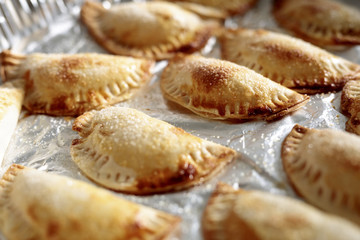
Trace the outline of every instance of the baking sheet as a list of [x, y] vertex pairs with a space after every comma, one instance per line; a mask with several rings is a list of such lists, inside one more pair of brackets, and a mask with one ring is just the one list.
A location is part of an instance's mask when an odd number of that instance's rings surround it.
[[[161, 93], [159, 85], [159, 75], [168, 62], [162, 61], [155, 66], [155, 75], [150, 83], [130, 100], [116, 105], [135, 108], [151, 116], [162, 120], [181, 128], [194, 135], [235, 149], [241, 156], [225, 168], [221, 173], [202, 185], [180, 192], [141, 197], [117, 193], [120, 196], [135, 202], [159, 209], [182, 217], [182, 239], [202, 239], [200, 228], [201, 215], [208, 198], [218, 181], [223, 181], [233, 186], [249, 189], [257, 189], [297, 198], [287, 181], [281, 165], [280, 150], [282, 141], [296, 123], [311, 128], [333, 128], [344, 129], [347, 118], [340, 111], [340, 100], [341, 92], [312, 95], [309, 104], [292, 114], [274, 122], [254, 121], [239, 123], [204, 119], [181, 107], [164, 99]], [[71, 158], [70, 153], [71, 141], [79, 136], [71, 129], [73, 118], [64, 117], [52, 117], [44, 115], [30, 115], [23, 109], [16, 131], [11, 140], [1, 167], [1, 172], [5, 171], [11, 163], [16, 163], [46, 171], [57, 173], [88, 182], [94, 184], [81, 174]], [[80, 7], [74, 7], [72, 11], [59, 17], [49, 27], [38, 31], [28, 37], [18, 40], [17, 44], [13, 46], [13, 51], [21, 53], [41, 52], [46, 53], [69, 53], [94, 52], [107, 53], [94, 42], [78, 19]], [[264, 28], [277, 31], [282, 31], [275, 23], [270, 13], [272, 1], [260, 0], [256, 7], [250, 11], [243, 17], [236, 17], [228, 19], [224, 24], [228, 27], [240, 26], [254, 28]], [[360, 47], [354, 47], [345, 51], [334, 53], [349, 60], [360, 64]], [[201, 53], [207, 56], [219, 58], [219, 45], [213, 37]], [[360, 8], [360, 1], [344, 1], [356, 7]]]

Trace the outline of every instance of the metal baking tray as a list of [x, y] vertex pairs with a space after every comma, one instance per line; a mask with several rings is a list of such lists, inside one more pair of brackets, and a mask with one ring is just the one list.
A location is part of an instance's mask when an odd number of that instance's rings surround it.
[[[156, 64], [155, 75], [150, 83], [130, 100], [115, 105], [135, 108], [151, 116], [168, 122], [197, 136], [235, 149], [241, 155], [236, 160], [208, 182], [184, 191], [142, 197], [118, 193], [121, 197], [177, 215], [182, 218], [182, 239], [201, 239], [201, 216], [206, 203], [217, 182], [222, 181], [236, 187], [261, 190], [277, 194], [298, 198], [289, 185], [281, 164], [280, 151], [282, 141], [296, 123], [310, 128], [331, 128], [344, 129], [347, 118], [340, 112], [340, 100], [341, 92], [312, 95], [309, 104], [294, 113], [279, 120], [269, 123], [261, 120], [238, 123], [204, 119], [181, 107], [164, 100], [159, 87], [159, 77], [167, 62], [161, 61]], [[106, 52], [93, 40], [79, 20], [79, 12], [83, 1], [75, 0], [0, 0], [0, 50], [9, 49], [19, 53], [30, 53], [34, 52], [55, 53]], [[0, 169], [0, 174], [6, 170], [10, 164], [16, 163], [42, 170], [64, 175], [94, 184], [82, 175], [70, 156], [70, 147], [72, 139], [77, 138], [77, 134], [71, 130], [73, 119], [66, 117], [54, 117], [43, 115], [30, 115], [23, 110], [15, 132], [11, 140]], [[230, 27], [239, 26], [253, 28], [264, 28], [276, 31], [281, 31], [271, 16], [272, 1], [259, 0], [258, 4], [245, 15], [230, 18], [225, 21], [225, 26]], [[334, 53], [349, 60], [360, 64], [360, 47], [354, 47], [343, 51]], [[205, 56], [219, 58], [219, 45], [213, 37], [202, 51]], [[360, 9], [360, 1], [343, 1]], [[103, 1], [104, 6], [111, 6], [115, 1]]]

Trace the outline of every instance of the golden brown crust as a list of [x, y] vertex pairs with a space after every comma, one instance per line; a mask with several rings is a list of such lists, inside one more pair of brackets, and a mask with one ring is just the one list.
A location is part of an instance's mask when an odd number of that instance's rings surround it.
[[356, 80], [358, 81], [350, 81], [344, 86], [341, 97], [341, 108], [342, 112], [348, 115], [356, 114], [360, 109], [360, 80]]
[[103, 239], [165, 239], [176, 232], [180, 221], [178, 217], [124, 200], [106, 191], [80, 181], [65, 177], [47, 173], [13, 164], [4, 175], [0, 182], [0, 229], [7, 239], [16, 239], [20, 240], [31, 239], [43, 240], [50, 239], [68, 240]]
[[236, 239], [251, 239], [258, 240], [281, 239], [291, 240], [300, 239], [325, 239], [330, 240], [343, 239], [357, 239], [360, 232], [357, 226], [341, 218], [327, 214], [300, 201], [283, 196], [279, 196], [264, 192], [239, 189], [235, 190], [227, 184], [219, 183], [210, 197], [205, 209], [202, 218], [202, 229], [204, 240], [232, 240], [236, 235]]
[[93, 53], [73, 54], [44, 54], [36, 53], [19, 57], [8, 51], [3, 53], [3, 59], [4, 64], [2, 66], [6, 81], [18, 78], [25, 79], [25, 96], [24, 105], [31, 113], [39, 113], [53, 115], [65, 115], [76, 116], [92, 109], [100, 108], [107, 105], [111, 105], [129, 99], [133, 94], [150, 80], [151, 76], [150, 70], [154, 62], [150, 60]]
[[164, 122], [150, 117], [134, 109], [111, 107], [98, 111], [91, 111], [79, 117], [74, 121], [73, 128], [83, 138], [74, 140], [71, 147], [72, 158], [87, 177], [107, 188], [123, 192], [141, 195], [185, 189], [205, 181], [223, 169], [227, 164], [233, 160], [236, 154], [234, 150], [196, 137], [182, 130]]
[[359, 135], [360, 135], [360, 111], [358, 112], [350, 117], [350, 118], [346, 123], [345, 130], [351, 133], [353, 133]]
[[280, 25], [293, 33], [297, 36], [316, 45], [331, 49], [344, 49], [342, 48], [360, 44], [360, 11], [356, 9], [339, 2], [330, 0], [304, 0], [300, 1], [294, 0], [276, 0], [273, 7], [273, 13], [275, 18]]
[[[239, 238], [255, 240], [261, 240], [252, 226], [247, 223], [242, 219], [237, 217], [232, 209], [235, 204], [236, 199], [236, 195], [246, 194], [244, 190], [241, 189], [235, 190], [229, 185], [219, 182], [216, 187], [214, 191], [210, 197], [207, 204], [202, 217], [202, 233], [205, 240], [220, 240], [232, 239], [235, 235]], [[225, 219], [221, 219], [219, 215], [217, 220], [215, 216], [217, 210], [216, 207], [219, 206], [226, 217]], [[224, 198], [222, 202], [219, 205], [218, 198]], [[213, 210], [215, 213], [213, 218], [212, 214]]]
[[360, 66], [341, 58], [303, 41], [286, 35], [260, 29], [256, 30], [248, 29], [229, 29], [224, 31], [221, 37], [221, 46], [222, 58], [250, 68], [270, 79], [294, 90], [302, 93], [313, 94], [322, 92], [335, 91], [340, 91], [347, 81], [360, 78]]
[[290, 181], [298, 193], [302, 196], [309, 202], [314, 205], [329, 212], [339, 215], [360, 224], [360, 212], [358, 206], [358, 201], [360, 194], [357, 184], [359, 180], [360, 162], [360, 152], [358, 148], [360, 142], [360, 138], [352, 134], [337, 130], [327, 129], [319, 130], [306, 128], [296, 124], [293, 129], [285, 139], [282, 145], [281, 155], [284, 168]]
[[236, 119], [240, 120], [253, 119], [260, 119], [273, 120], [298, 109], [308, 101], [309, 97], [297, 93], [271, 81], [247, 68], [225, 61], [197, 56], [178, 56], [172, 59], [162, 73], [160, 85], [163, 93], [166, 98], [179, 104], [189, 109], [195, 113], [206, 118], [219, 119]]
[[341, 108], [342, 112], [350, 117], [346, 124], [346, 131], [347, 131], [360, 135], [360, 80], [356, 80], [358, 81], [349, 81], [345, 86], [342, 92], [341, 99]]
[[[203, 48], [214, 31], [217, 27], [217, 23], [212, 21], [206, 22], [200, 19], [197, 15], [187, 11], [173, 4], [164, 2], [131, 3], [119, 4], [114, 6], [108, 10], [102, 8], [101, 3], [86, 1], [81, 10], [81, 20], [87, 27], [90, 33], [98, 43], [110, 52], [115, 54], [139, 57], [144, 57], [158, 60], [170, 58], [177, 52], [191, 53], [199, 50]], [[120, 21], [124, 24], [115, 24]]]

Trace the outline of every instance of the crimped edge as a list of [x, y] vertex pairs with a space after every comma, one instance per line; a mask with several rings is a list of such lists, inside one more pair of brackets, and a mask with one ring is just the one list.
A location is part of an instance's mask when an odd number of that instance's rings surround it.
[[[317, 84], [313, 86], [304, 86], [298, 85], [293, 81], [296, 85], [294, 86], [287, 86], [282, 84], [282, 82], [278, 81], [269, 77], [263, 72], [259, 72], [252, 68], [251, 69], [281, 85], [282, 85], [301, 94], [305, 94], [312, 95], [320, 93], [338, 92], [343, 89], [347, 82], [355, 80], [360, 78], [360, 65], [356, 70], [347, 70], [352, 74], [340, 74], [340, 77], [334, 77], [331, 82], [323, 85]], [[219, 40], [221, 44], [221, 49], [220, 47], [222, 59], [232, 61], [233, 59], [229, 60], [230, 59], [227, 49], [230, 49], [225, 47], [227, 41], [233, 41], [234, 37], [236, 40], [236, 35], [244, 30], [246, 31], [248, 29], [244, 28], [228, 29], [222, 28], [220, 35]], [[262, 31], [272, 33], [265, 29], [250, 29], [256, 31]], [[302, 81], [314, 81], [309, 78], [299, 79]], [[257, 61], [251, 61], [248, 63], [254, 64], [258, 65]], [[356, 66], [356, 64], [348, 62], [352, 64], [351, 67]], [[269, 76], [270, 75], [275, 72], [270, 72]], [[289, 78], [285, 78], [288, 80], [293, 80]], [[347, 62], [343, 64], [348, 64]], [[236, 63], [236, 61], [233, 62]]]
[[[218, 145], [223, 148], [223, 153], [216, 157], [219, 159], [216, 166], [211, 169], [207, 174], [196, 175], [191, 179], [183, 180], [177, 183], [171, 183], [168, 185], [153, 188], [148, 186], [146, 187], [139, 188], [139, 179], [135, 178], [133, 184], [131, 184], [124, 182], [117, 184], [116, 183], [117, 187], [107, 185], [102, 179], [98, 179], [95, 174], [91, 174], [83, 170], [79, 165], [79, 159], [75, 160], [73, 154], [74, 156], [75, 147], [86, 142], [86, 139], [82, 138], [73, 140], [71, 147], [71, 155], [73, 160], [84, 175], [89, 179], [99, 185], [111, 190], [118, 192], [137, 195], [141, 196], [150, 195], [161, 193], [177, 192], [178, 191], [185, 190], [189, 188], [203, 183], [210, 180], [214, 176], [215, 176], [224, 171], [225, 166], [229, 164], [235, 160], [239, 155], [239, 154], [232, 149], [224, 146]], [[105, 164], [109, 162], [116, 164], [118, 164], [108, 156], [104, 156], [102, 159], [98, 160], [103, 162]], [[184, 172], [185, 178], [187, 173]], [[177, 177], [177, 175], [172, 176]]]
[[356, 115], [351, 116], [347, 122], [346, 122], [345, 126], [345, 130], [348, 132], [356, 134], [360, 136], [360, 112]]
[[164, 97], [170, 101], [176, 103], [176, 104], [185, 108], [202, 117], [203, 117], [215, 120], [234, 120], [245, 121], [259, 119], [263, 119], [270, 122], [276, 120], [277, 120], [297, 110], [306, 105], [310, 98], [309, 96], [303, 95], [304, 96], [303, 100], [295, 104], [294, 105], [273, 113], [257, 114], [259, 115], [250, 116], [246, 117], [246, 116], [241, 117], [239, 116], [234, 116], [226, 117], [215, 113], [204, 111], [202, 111], [187, 104], [180, 102], [175, 98], [164, 90], [162, 90], [163, 94]]
[[282, 143], [281, 152], [281, 157], [283, 165], [283, 166], [286, 173], [288, 169], [286, 162], [287, 162], [290, 156], [291, 158], [294, 154], [295, 149], [296, 151], [296, 145], [310, 129], [302, 126], [296, 123], [290, 132], [285, 138]]
[[297, 103], [296, 104], [278, 112], [277, 112], [265, 117], [265, 120], [268, 121], [273, 121], [285, 116], [293, 112], [294, 112], [307, 104], [307, 103], [310, 99], [310, 97], [306, 95], [302, 95], [304, 96], [303, 100]]
[[[75, 97], [69, 95], [63, 99], [51, 99], [54, 101], [48, 102], [42, 100], [38, 101], [37, 95], [31, 95], [32, 91], [27, 94], [27, 101], [24, 102], [24, 105], [30, 112], [40, 114], [45, 114], [53, 116], [78, 116], [86, 112], [94, 109], [98, 110], [111, 105], [128, 100], [132, 97], [150, 81], [152, 77], [152, 68], [155, 63], [153, 60], [144, 58], [140, 59], [136, 59], [141, 62], [136, 73], [139, 77], [139, 81], [134, 81], [139, 85], [135, 87], [131, 86], [126, 90], [118, 93], [108, 92], [106, 94], [100, 89], [88, 89], [88, 91], [81, 92], [73, 92], [83, 94], [87, 101], [83, 102], [77, 101]], [[118, 80], [117, 82], [102, 86], [110, 88], [113, 85], [119, 84]]]
[[25, 168], [27, 167], [17, 164], [12, 164], [7, 170], [2, 177], [0, 181], [0, 187], [4, 189], [6, 187], [6, 183], [8, 182], [12, 182], [13, 181], [15, 176], [21, 171], [28, 168]]
[[273, 5], [272, 12], [275, 19], [277, 23], [285, 29], [286, 29], [290, 32], [295, 36], [313, 44], [326, 49], [329, 50], [339, 51], [344, 50], [350, 47], [360, 44], [360, 37], [354, 36], [349, 36], [341, 34], [339, 35], [333, 35], [327, 40], [323, 38], [314, 37], [311, 33], [305, 32], [297, 25], [292, 24], [288, 24], [288, 21], [282, 17], [280, 13], [284, 0], [275, 0]]
[[[224, 230], [225, 225], [220, 221], [212, 221], [210, 210], [215, 207], [214, 211], [218, 212], [219, 214], [220, 210], [224, 217], [233, 209], [236, 199], [241, 198], [241, 196], [250, 193], [246, 190], [240, 189], [234, 189], [229, 185], [220, 181], [216, 186], [212, 194], [211, 194], [203, 212], [201, 220], [201, 229], [203, 236], [205, 240], [219, 240], [225, 238], [221, 234], [221, 230]], [[242, 237], [240, 238], [247, 237], [253, 237], [257, 235], [255, 230], [244, 220], [239, 218], [238, 221], [241, 222], [243, 227], [246, 226], [248, 227], [244, 232], [250, 233], [250, 235], [244, 234], [246, 235], [237, 236], [237, 238]], [[219, 196], [224, 196], [222, 203], [228, 203], [225, 207], [223, 206], [220, 208], [216, 209], [217, 204], [216, 203]], [[224, 235], [228, 237], [228, 235]]]
[[352, 107], [353, 109], [355, 104], [356, 106], [358, 101], [359, 109], [360, 111], [360, 89], [359, 91], [358, 90], [359, 94], [353, 97], [352, 97], [350, 92], [353, 92], [352, 89], [357, 83], [359, 83], [358, 86], [360, 88], [360, 77], [359, 80], [355, 80], [347, 82], [343, 89], [341, 96], [341, 110], [345, 115], [350, 116], [352, 111]]
[[100, 3], [91, 2], [87, 0], [81, 9], [80, 18], [84, 25], [87, 27], [88, 31], [95, 41], [109, 52], [113, 54], [147, 58], [151, 59], [160, 60], [168, 59], [174, 56], [179, 52], [186, 53], [193, 53], [203, 48], [206, 44], [214, 32], [215, 33], [220, 25], [215, 21], [206, 21], [204, 24], [204, 28], [199, 30], [195, 33], [194, 40], [177, 48], [167, 49], [168, 47], [162, 43], [158, 46], [153, 46], [149, 49], [145, 49], [127, 47], [126, 45], [122, 45], [106, 37], [102, 32], [97, 29], [96, 21], [93, 20], [98, 17], [102, 13], [106, 10], [102, 7]]
[[[169, 240], [175, 237], [180, 235], [180, 227], [181, 218], [177, 216], [169, 214], [165, 212], [159, 211], [153, 208], [149, 208], [143, 205], [136, 204], [140, 207], [147, 208], [154, 212], [157, 218], [162, 221], [167, 225], [163, 232], [158, 238], [164, 240]], [[17, 175], [22, 171], [29, 169], [31, 169], [24, 166], [17, 164], [12, 164], [4, 174], [0, 181], [0, 208], [2, 208], [5, 202], [6, 205], [8, 197], [8, 192], [7, 188], [11, 187], [10, 185], [14, 180]], [[75, 180], [78, 181], [80, 180]]]
[[[78, 134], [82, 137], [86, 137], [91, 134], [92, 130], [91, 125], [92, 118], [93, 118], [96, 112], [96, 110], [92, 110], [87, 112], [86, 112], [79, 116], [75, 119], [72, 126], [72, 130], [78, 132]], [[80, 139], [74, 139], [73, 141], [73, 145], [77, 144], [77, 141]]]
[[[148, 195], [158, 193], [177, 191], [189, 188], [193, 186], [198, 185], [208, 180], [222, 171], [226, 166], [236, 159], [240, 155], [236, 151], [228, 147], [212, 142], [208, 142], [208, 148], [214, 147], [218, 150], [214, 152], [207, 150], [214, 158], [218, 159], [217, 164], [206, 174], [198, 174], [191, 179], [173, 183], [154, 189], [150, 187], [144, 187], [139, 190], [138, 183], [139, 178], [134, 180], [135, 183], [128, 187], [123, 183], [119, 183], [119, 187], [110, 187], [103, 183], [101, 179], [97, 179], [89, 174], [80, 167], [78, 163], [80, 159], [74, 160], [74, 149], [79, 147], [79, 146], [87, 141], [86, 137], [87, 137], [91, 134], [93, 129], [92, 124], [93, 126], [92, 120], [97, 111], [98, 110], [92, 110], [76, 118], [72, 126], [72, 129], [77, 132], [82, 137], [73, 140], [70, 149], [71, 155], [73, 160], [86, 177], [104, 187], [115, 191], [134, 194], [137, 195]], [[109, 161], [116, 163], [110, 156], [102, 156], [104, 157], [98, 161], [103, 161], [105, 165]], [[183, 174], [187, 174], [185, 169]], [[87, 151], [90, 151], [89, 146]], [[125, 187], [121, 186], [125, 185]]]

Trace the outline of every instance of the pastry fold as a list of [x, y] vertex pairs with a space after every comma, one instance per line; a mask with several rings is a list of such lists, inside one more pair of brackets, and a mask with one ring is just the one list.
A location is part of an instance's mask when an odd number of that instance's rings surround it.
[[290, 31], [296, 36], [321, 47], [337, 50], [341, 50], [347, 47], [360, 44], [360, 11], [354, 7], [352, 7], [338, 1], [328, 0], [274, 0], [273, 14], [279, 25]]
[[202, 229], [204, 240], [225, 240], [242, 239], [251, 240], [273, 240], [277, 239], [288, 240], [335, 240], [342, 239], [353, 240], [358, 239], [360, 232], [359, 228], [354, 224], [342, 218], [327, 214], [317, 209], [298, 200], [287, 197], [254, 190], [234, 189], [230, 186], [220, 182], [209, 199], [202, 218]]
[[61, 240], [98, 240], [102, 239], [113, 240], [145, 239], [150, 240], [169, 239], [171, 235], [176, 234], [180, 219], [175, 216], [119, 198], [107, 191], [95, 187], [87, 183], [65, 177], [36, 170], [19, 165], [13, 164], [4, 175], [0, 181], [0, 229], [8, 240], [27, 240], [31, 239], [42, 240], [56, 239]]
[[236, 154], [234, 150], [194, 136], [177, 127], [151, 117], [135, 109], [115, 107], [111, 107], [96, 111], [90, 111], [77, 118], [73, 125], [73, 130], [77, 131], [81, 138], [73, 140], [71, 148], [71, 155], [74, 161], [85, 175], [97, 183], [113, 190], [135, 194], [150, 194], [184, 189], [203, 182], [207, 180], [217, 173], [233, 160]]
[[259, 119], [274, 120], [292, 112], [304, 106], [308, 102], [309, 97], [298, 93], [268, 79], [248, 68], [223, 60], [202, 57], [200, 56], [190, 55], [188, 56], [178, 56], [170, 60], [169, 64], [164, 70], [161, 76], [160, 84], [164, 97], [186, 108], [203, 117], [213, 119], [235, 119], [240, 120]]
[[2, 78], [6, 81], [10, 81], [21, 78], [25, 80], [25, 92], [24, 105], [30, 112], [53, 115], [68, 116], [76, 116], [93, 109], [97, 109], [105, 106], [114, 104], [129, 99], [138, 90], [148, 82], [152, 75], [150, 71], [154, 63], [152, 60], [93, 53], [65, 54], [49, 54], [35, 53], [27, 55], [21, 55], [15, 54], [9, 51], [4, 51], [1, 55], [2, 64], [1, 68]]
[[309, 43], [303, 41], [299, 39], [282, 34], [260, 29], [229, 29], [223, 31], [221, 38], [221, 46], [222, 58], [247, 67], [280, 84], [299, 92], [310, 94], [341, 90], [347, 81], [360, 78], [360, 65], [356, 64], [334, 55]]
[[199, 50], [203, 48], [218, 26], [217, 22], [202, 20], [199, 16], [172, 3], [166, 2], [134, 2], [122, 3], [113, 5], [110, 9], [104, 9], [100, 3], [86, 1], [82, 7], [81, 12], [81, 20], [87, 28], [89, 32], [100, 45], [110, 52], [114, 54], [138, 57], [144, 57], [158, 60], [171, 58], [177, 52], [191, 53]]
[[284, 169], [294, 189], [310, 203], [328, 212], [342, 216], [360, 225], [360, 189], [358, 186], [360, 179], [360, 137], [340, 130], [330, 129], [310, 129], [299, 125], [295, 125], [282, 144], [281, 156]]
[[359, 79], [355, 81], [351, 81], [347, 82], [347, 83], [343, 89], [341, 97], [341, 108], [342, 112], [349, 116], [350, 116], [350, 118], [346, 123], [346, 131], [347, 131], [360, 135], [360, 77]]

